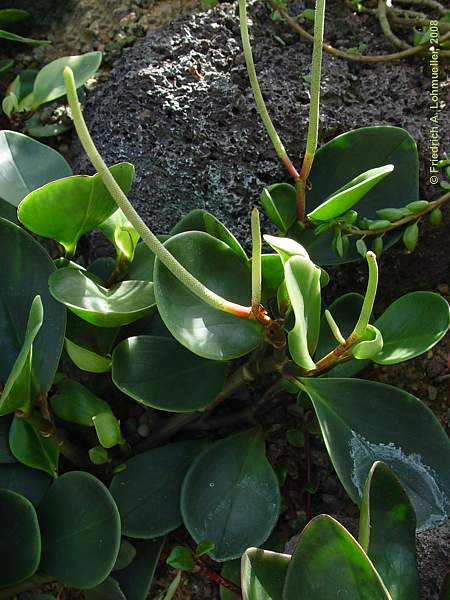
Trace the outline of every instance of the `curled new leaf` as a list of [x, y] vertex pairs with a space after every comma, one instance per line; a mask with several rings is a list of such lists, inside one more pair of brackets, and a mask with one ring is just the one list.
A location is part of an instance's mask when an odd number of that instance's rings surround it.
[[355, 358], [361, 360], [373, 359], [383, 348], [383, 339], [379, 330], [374, 326], [369, 324], [366, 329], [366, 331], [362, 338], [352, 349], [352, 353]]
[[243, 596], [244, 600], [283, 600], [283, 589], [286, 575], [290, 559], [289, 555], [274, 552], [257, 548], [249, 548], [242, 557], [241, 564], [241, 581]]

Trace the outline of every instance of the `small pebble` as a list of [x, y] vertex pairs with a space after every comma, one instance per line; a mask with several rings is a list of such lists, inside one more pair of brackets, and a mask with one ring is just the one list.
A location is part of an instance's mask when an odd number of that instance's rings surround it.
[[430, 349], [427, 353], [427, 359], [431, 359], [433, 356], [433, 351], [431, 350]]
[[433, 386], [429, 385], [431, 386], [428, 386], [428, 396], [431, 401], [432, 401], [436, 400], [438, 392], [437, 388]]
[[145, 438], [149, 436], [150, 430], [149, 426], [147, 424], [143, 423], [142, 425], [141, 423], [137, 429], [137, 433], [140, 435], [138, 436]]
[[448, 294], [449, 292], [449, 285], [446, 283], [440, 283], [442, 284], [438, 284], [437, 287], [438, 291], [443, 294]]

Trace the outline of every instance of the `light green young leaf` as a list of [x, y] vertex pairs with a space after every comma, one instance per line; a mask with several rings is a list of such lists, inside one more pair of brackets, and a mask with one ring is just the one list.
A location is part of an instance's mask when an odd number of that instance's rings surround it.
[[109, 241], [115, 246], [117, 254], [125, 256], [128, 262], [133, 261], [135, 249], [140, 237], [138, 233], [131, 224], [120, 209], [118, 209], [107, 219], [98, 226], [98, 227]]
[[291, 556], [257, 548], [249, 548], [243, 555], [241, 561], [241, 582], [243, 597], [244, 600], [283, 600], [283, 590], [288, 567]]
[[86, 348], [84, 348], [65, 338], [65, 348], [67, 353], [74, 364], [81, 370], [94, 373], [101, 373], [109, 371], [111, 368], [112, 363], [111, 359], [100, 355]]
[[108, 411], [106, 412], [100, 413], [92, 417], [92, 419], [97, 435], [99, 441], [102, 447], [109, 449], [117, 445], [122, 445], [125, 441], [122, 436], [119, 422], [108, 407]]
[[263, 238], [279, 255], [284, 265], [292, 256], [300, 256], [309, 259], [308, 253], [304, 247], [293, 239], [285, 237], [277, 237], [269, 235], [264, 235]]
[[320, 280], [320, 268], [316, 267], [310, 260], [299, 256], [294, 256], [285, 263], [285, 279], [290, 301], [295, 315], [295, 326], [288, 334], [289, 351], [295, 363], [304, 369], [309, 370], [314, 369], [315, 364], [312, 358], [318, 342], [320, 326], [321, 295]]
[[383, 339], [380, 331], [374, 326], [369, 324], [363, 337], [352, 349], [352, 353], [355, 358], [361, 360], [373, 359], [383, 348]]
[[100, 413], [111, 412], [109, 404], [95, 395], [83, 385], [75, 380], [63, 379], [57, 386], [57, 393], [50, 398], [50, 405], [52, 410], [60, 419], [88, 427], [94, 427], [92, 418]]

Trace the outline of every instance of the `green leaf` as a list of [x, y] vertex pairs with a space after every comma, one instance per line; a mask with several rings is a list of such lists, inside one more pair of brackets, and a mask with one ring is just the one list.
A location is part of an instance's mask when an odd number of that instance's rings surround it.
[[160, 538], [155, 540], [133, 540], [133, 544], [136, 549], [136, 557], [127, 568], [114, 573], [114, 576], [118, 581], [128, 600], [146, 600], [148, 596], [154, 574], [165, 539], [166, 538]]
[[161, 410], [176, 412], [188, 412], [203, 409], [215, 399], [225, 383], [228, 372], [228, 366], [225, 362], [207, 360], [192, 353], [172, 338], [152, 336], [137, 336], [122, 341], [114, 350], [112, 376], [114, 384], [124, 393], [143, 404]]
[[[66, 161], [59, 153], [48, 146], [36, 141], [25, 135], [12, 131], [2, 130], [0, 134], [0, 197], [12, 205], [17, 207], [23, 198], [32, 191], [46, 184], [51, 181], [72, 175], [72, 170]], [[35, 166], [39, 164], [39, 170]]]
[[5, 96], [2, 102], [3, 111], [9, 118], [13, 112], [26, 112], [30, 110], [32, 102], [32, 92], [34, 81], [38, 72], [37, 70], [31, 69], [22, 69], [19, 73], [7, 88]]
[[20, 410], [24, 412], [28, 411], [32, 402], [31, 387], [33, 342], [42, 326], [43, 320], [43, 306], [40, 296], [36, 296], [31, 305], [26, 329], [24, 342], [6, 382], [0, 397], [0, 415], [4, 415], [10, 413]]
[[277, 290], [284, 280], [284, 270], [283, 263], [280, 256], [277, 254], [262, 254], [261, 259], [262, 277], [263, 293], [267, 299], [276, 296]]
[[193, 462], [183, 482], [181, 498], [181, 511], [184, 523], [190, 534], [197, 543], [207, 538], [215, 544], [215, 549], [209, 553], [213, 559], [220, 562], [239, 557], [248, 547], [262, 544], [269, 536], [278, 518], [280, 502], [280, 495], [276, 476], [265, 455], [263, 433], [258, 429], [251, 429], [216, 442], [204, 450]]
[[303, 246], [294, 240], [286, 237], [282, 238], [268, 235], [263, 236], [265, 242], [269, 244], [279, 255], [282, 261], [283, 265], [293, 256], [300, 256], [306, 259], [310, 259], [308, 253]]
[[97, 445], [89, 449], [88, 453], [90, 461], [95, 465], [103, 465], [109, 462], [109, 455], [107, 450], [101, 446]]
[[191, 552], [189, 548], [182, 546], [175, 546], [172, 550], [166, 561], [167, 564], [173, 568], [183, 570], [191, 570], [195, 565], [195, 563]]
[[20, 463], [32, 468], [41, 470], [52, 476], [55, 476], [58, 465], [59, 452], [56, 448], [48, 439], [44, 437], [30, 424], [23, 418], [15, 416], [12, 422], [9, 434], [9, 441], [11, 452]]
[[111, 368], [111, 359], [100, 355], [78, 345], [66, 338], [65, 339], [65, 348], [67, 353], [74, 364], [81, 370], [94, 373], [99, 373], [108, 372]]
[[34, 506], [38, 506], [50, 484], [52, 480], [46, 473], [25, 466], [19, 463], [14, 463], [10, 464], [0, 464], [0, 488], [11, 490], [26, 497]]
[[0, 9], [0, 28], [10, 26], [23, 21], [29, 18], [30, 14], [28, 11], [20, 9], [10, 8]]
[[152, 538], [161, 536], [177, 528], [182, 522], [180, 511], [180, 493], [182, 482], [191, 463], [202, 447], [202, 441], [183, 441], [147, 451], [132, 458], [126, 462], [126, 469], [113, 478], [110, 488], [111, 493], [115, 500], [119, 510], [124, 534], [134, 538]]
[[243, 596], [244, 600], [283, 600], [283, 589], [287, 571], [291, 556], [257, 548], [248, 548], [242, 557], [241, 566], [241, 581]]
[[260, 196], [260, 200], [266, 215], [273, 224], [284, 234], [296, 222], [296, 192], [295, 187], [289, 184], [282, 183], [280, 184], [274, 184], [264, 189]]
[[450, 310], [448, 302], [438, 294], [430, 292], [412, 292], [401, 297], [391, 304], [376, 322], [375, 326], [381, 331], [384, 341], [383, 350], [373, 359], [375, 363], [388, 365], [400, 363], [420, 355], [424, 353], [437, 344], [441, 340], [448, 330], [450, 325]]
[[196, 547], [195, 554], [197, 557], [201, 557], [209, 552], [214, 549], [215, 545], [214, 543], [208, 540], [202, 540]]
[[[307, 210], [311, 212], [337, 190], [364, 171], [388, 164], [394, 164], [394, 172], [383, 180], [365, 195], [358, 204], [359, 217], [376, 218], [376, 211], [385, 207], [402, 208], [407, 203], [418, 199], [418, 157], [416, 145], [412, 138], [404, 129], [388, 126], [374, 126], [357, 129], [338, 136], [320, 148], [316, 154], [310, 176], [311, 188], [306, 195]], [[306, 247], [314, 262], [321, 265], [342, 263], [357, 260], [359, 256], [352, 241], [348, 252], [343, 259], [335, 256], [331, 248], [332, 230], [317, 238], [310, 227], [302, 234], [300, 240]], [[387, 233], [384, 239], [386, 249], [399, 239], [400, 232]]]
[[420, 586], [416, 561], [416, 519], [414, 509], [408, 496], [397, 478], [392, 472], [387, 465], [381, 462], [375, 462], [370, 470], [364, 489], [361, 508], [359, 538], [360, 543], [379, 573], [393, 600], [420, 600]]
[[[79, 175], [68, 177], [51, 182], [29, 193], [21, 202], [18, 209], [18, 217], [22, 224], [34, 233], [58, 241], [65, 249], [68, 256], [74, 255], [79, 238], [105, 221], [117, 208], [114, 200], [105, 186], [99, 174], [93, 176]], [[128, 195], [134, 174], [134, 167], [129, 163], [120, 163], [111, 167], [110, 171], [124, 193]]]
[[120, 328], [100, 328], [90, 324], [76, 316], [73, 312], [69, 312], [67, 316], [67, 324], [66, 337], [78, 345], [104, 357], [110, 353], [117, 337]]
[[373, 359], [383, 348], [383, 339], [380, 331], [374, 326], [369, 324], [360, 341], [352, 347], [352, 354], [356, 359], [361, 360]]
[[65, 585], [82, 589], [92, 588], [100, 584], [108, 575], [114, 566], [120, 546], [120, 517], [116, 506], [106, 487], [97, 479], [88, 473], [74, 471], [60, 476], [52, 485], [46, 494], [38, 510], [43, 546], [41, 566], [44, 571]]
[[109, 404], [95, 395], [79, 382], [69, 379], [64, 379], [57, 385], [57, 393], [50, 397], [50, 405], [52, 410], [56, 416], [63, 420], [88, 427], [94, 427], [92, 418], [100, 413], [111, 412]]
[[102, 447], [109, 449], [117, 445], [122, 445], [125, 441], [121, 434], [120, 425], [118, 421], [108, 406], [108, 411], [96, 415], [92, 418], [98, 439]]
[[49, 281], [50, 292], [54, 298], [66, 306], [75, 314], [86, 321], [98, 327], [116, 327], [130, 323], [139, 319], [149, 313], [155, 303], [153, 288], [153, 284], [141, 281], [124, 281], [114, 285], [110, 288], [106, 288], [95, 281], [88, 273], [69, 267], [58, 270], [50, 276]]
[[136, 245], [133, 261], [127, 271], [128, 278], [132, 280], [139, 280], [153, 282], [153, 278], [155, 258], [154, 253], [149, 249], [145, 243], [141, 242]]
[[245, 261], [249, 258], [239, 242], [223, 223], [222, 223], [213, 215], [207, 211], [202, 209], [195, 209], [182, 218], [173, 228], [170, 233], [171, 236], [180, 233], [188, 231], [202, 231], [223, 242], [229, 246], [237, 255]]
[[314, 265], [311, 261], [300, 256], [294, 256], [285, 263], [285, 279], [290, 301], [295, 315], [295, 326], [288, 334], [289, 351], [295, 363], [306, 370], [314, 369], [315, 364], [311, 357], [314, 353], [318, 342], [320, 323], [321, 296], [320, 279], [320, 269]]
[[[157, 258], [154, 272], [155, 294], [158, 309], [165, 324], [175, 338], [192, 352], [200, 356], [214, 360], [228, 360], [248, 354], [261, 342], [262, 328], [256, 321], [242, 318], [226, 313], [206, 304], [191, 292], [167, 270]], [[228, 300], [248, 306], [251, 300], [251, 274], [245, 263], [223, 242], [203, 232], [195, 231], [177, 234], [165, 242], [165, 246], [185, 268], [210, 289]]]
[[114, 566], [113, 571], [117, 570], [121, 570], [129, 566], [136, 556], [136, 550], [134, 546], [126, 539], [122, 538], [120, 546], [118, 555]]
[[74, 74], [75, 84], [77, 88], [81, 87], [85, 82], [95, 74], [99, 67], [102, 59], [102, 52], [90, 52], [82, 55], [63, 57], [57, 59], [48, 64], [40, 70], [35, 82], [33, 92], [35, 108], [42, 104], [55, 100], [66, 94], [63, 73], [65, 67], [69, 66], [72, 70]]
[[117, 581], [113, 577], [109, 577], [95, 587], [86, 591], [84, 595], [85, 600], [127, 600], [120, 587]]
[[12, 491], [0, 489], [0, 526], [2, 534], [0, 538], [0, 551], [2, 557], [0, 571], [0, 586], [12, 586], [32, 576], [38, 568], [41, 554], [41, 539], [38, 520], [34, 507], [26, 498]]
[[337, 598], [337, 592], [342, 591], [344, 600], [392, 600], [373, 565], [357, 542], [342, 525], [328, 515], [320, 515], [311, 520], [303, 530], [297, 547], [290, 561], [285, 584], [283, 600], [311, 600], [316, 597], [325, 600]]
[[2, 284], [0, 290], [0, 337], [2, 341], [0, 352], [0, 382], [5, 383], [25, 341], [28, 316], [33, 299], [37, 296], [41, 297], [45, 317], [41, 328], [33, 343], [32, 370], [32, 379], [35, 392], [45, 394], [52, 384], [61, 353], [65, 327], [65, 309], [50, 296], [47, 283], [49, 275], [56, 270], [53, 263], [43, 247], [21, 228], [0, 218], [0, 254], [9, 259], [4, 261], [2, 268]]
[[359, 504], [362, 498], [364, 483], [373, 463], [380, 460], [386, 463], [400, 479], [416, 510], [418, 531], [422, 531], [437, 526], [446, 519], [450, 508], [450, 473], [448, 469], [450, 458], [450, 442], [432, 412], [419, 400], [401, 389], [377, 382], [352, 379], [322, 378], [302, 378], [301, 383], [313, 402], [329, 454], [340, 480], [352, 500]]
[[336, 191], [311, 212], [307, 215], [310, 220], [315, 222], [328, 221], [342, 214], [351, 208], [356, 204], [375, 186], [394, 170], [394, 166], [392, 164], [372, 169], [360, 174]]
[[[241, 559], [234, 559], [234, 560], [225, 562], [222, 567], [221, 574], [223, 577], [239, 586], [241, 585]], [[236, 596], [233, 592], [226, 588], [220, 585], [220, 600], [236, 600]]]
[[0, 29], [0, 39], [3, 39], [9, 41], [21, 43], [31, 45], [47, 45], [51, 43], [50, 41], [46, 40], [39, 40], [31, 38], [25, 37]]
[[135, 230], [133, 226], [128, 220], [119, 208], [108, 218], [98, 226], [107, 239], [115, 246], [118, 255], [123, 255], [130, 262], [133, 260], [135, 249], [140, 237], [139, 233]]
[[9, 71], [14, 64], [14, 60], [10, 59], [0, 59], [0, 76], [2, 76]]

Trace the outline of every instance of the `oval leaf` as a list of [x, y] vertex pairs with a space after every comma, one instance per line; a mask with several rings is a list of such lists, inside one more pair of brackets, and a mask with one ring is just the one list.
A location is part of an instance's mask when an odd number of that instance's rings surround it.
[[167, 445], [159, 448], [150, 450], [132, 458], [125, 463], [127, 469], [114, 476], [110, 488], [111, 493], [115, 500], [121, 517], [123, 533], [129, 537], [148, 539], [163, 535], [177, 528], [182, 522], [180, 511], [180, 492], [182, 483], [186, 473], [193, 459], [199, 452], [203, 445], [201, 441], [186, 441]]
[[0, 571], [0, 586], [12, 586], [32, 576], [38, 568], [41, 552], [41, 538], [37, 516], [33, 505], [24, 497], [12, 491], [0, 489], [0, 525], [2, 533], [0, 539], [0, 551], [2, 557]]
[[314, 210], [308, 214], [308, 218], [312, 221], [316, 222], [327, 221], [339, 216], [350, 209], [357, 203], [375, 186], [394, 170], [394, 165], [385, 165], [365, 172], [358, 175], [335, 192]]
[[63, 74], [65, 66], [69, 66], [73, 71], [75, 82], [77, 88], [82, 85], [95, 74], [99, 67], [102, 59], [102, 53], [97, 51], [75, 56], [62, 57], [55, 60], [48, 64], [40, 70], [35, 82], [33, 92], [35, 108], [42, 104], [55, 100], [65, 95], [66, 91]]
[[251, 429], [216, 442], [201, 453], [191, 466], [183, 483], [181, 499], [181, 511], [184, 523], [191, 535], [197, 543], [206, 539], [214, 543], [215, 547], [209, 554], [215, 561], [224, 561], [240, 557], [248, 547], [261, 545], [268, 537], [278, 518], [280, 498], [279, 488], [276, 476], [265, 455], [263, 434], [259, 429]]
[[[248, 354], [261, 342], [262, 328], [256, 321], [237, 317], [223, 312], [206, 304], [193, 294], [164, 267], [158, 258], [155, 263], [154, 279], [156, 301], [161, 317], [172, 334], [180, 343], [197, 355], [214, 360], [228, 360]], [[193, 231], [178, 234], [165, 242], [165, 246], [185, 268], [210, 289], [228, 300], [249, 306], [251, 295], [251, 274], [246, 265], [225, 243], [203, 232]]]
[[133, 544], [136, 549], [136, 557], [127, 568], [114, 573], [114, 577], [119, 583], [126, 596], [127, 600], [147, 600], [153, 578], [165, 540], [165, 538], [160, 538], [155, 540], [133, 540]]
[[56, 448], [48, 439], [44, 437], [30, 424], [23, 418], [19, 418], [15, 416], [12, 422], [9, 434], [9, 442], [11, 451], [17, 460], [26, 466], [44, 471], [53, 476], [55, 476], [58, 465], [59, 452]]
[[319, 515], [309, 522], [303, 530], [297, 547], [290, 561], [284, 589], [284, 600], [310, 600], [317, 598], [328, 600], [337, 598], [337, 591], [342, 592], [341, 596], [347, 600], [391, 600], [389, 595], [379, 575], [361, 547], [345, 528], [329, 515]]
[[[21, 202], [18, 209], [18, 217], [22, 224], [34, 233], [57, 241], [65, 248], [67, 255], [72, 256], [75, 251], [79, 238], [105, 221], [117, 208], [116, 203], [106, 188], [99, 174], [93, 176], [79, 175], [68, 177], [51, 182], [29, 193]], [[124, 193], [128, 194], [133, 180], [134, 168], [130, 163], [121, 163], [111, 167], [110, 171]]]
[[290, 301], [295, 315], [295, 326], [288, 334], [289, 351], [295, 363], [306, 370], [314, 369], [315, 364], [311, 357], [314, 353], [318, 341], [320, 326], [321, 294], [320, 279], [321, 271], [311, 261], [300, 256], [294, 256], [285, 263], [285, 279]]
[[99, 480], [87, 473], [74, 471], [63, 475], [54, 482], [44, 497], [38, 511], [43, 544], [41, 566], [44, 571], [65, 585], [82, 589], [94, 587], [102, 582], [108, 575], [114, 566], [120, 546], [120, 517], [116, 506], [106, 487]]
[[380, 460], [386, 463], [399, 478], [414, 506], [417, 517], [417, 526], [419, 531], [435, 527], [445, 520], [450, 510], [450, 473], [448, 469], [450, 458], [450, 443], [439, 423], [429, 409], [415, 397], [398, 388], [376, 382], [352, 379], [320, 378], [303, 378], [301, 382], [313, 403], [332, 462], [341, 481], [348, 494], [356, 503], [360, 503], [366, 478], [374, 462]]
[[68, 163], [59, 153], [48, 146], [36, 141], [25, 135], [13, 131], [3, 130], [0, 134], [0, 198], [17, 207], [23, 198], [32, 191], [46, 184], [51, 181], [72, 175], [72, 171]]
[[111, 359], [102, 356], [78, 345], [66, 338], [65, 339], [65, 348], [67, 353], [74, 364], [81, 370], [94, 373], [101, 373], [109, 371], [111, 368]]
[[41, 471], [27, 467], [19, 463], [5, 464], [0, 465], [0, 488], [7, 489], [20, 494], [25, 497], [35, 506], [39, 505], [52, 480], [49, 475]]
[[111, 412], [109, 404], [95, 395], [83, 385], [76, 381], [68, 379], [64, 379], [57, 385], [57, 393], [50, 398], [50, 405], [52, 410], [60, 419], [88, 427], [94, 427], [92, 419], [98, 414], [107, 412]]
[[158, 409], [176, 412], [190, 412], [204, 408], [216, 398], [225, 383], [229, 367], [225, 362], [207, 360], [192, 353], [172, 338], [152, 336], [136, 336], [123, 341], [114, 349], [112, 377], [115, 384], [122, 391], [139, 402]]
[[116, 327], [130, 323], [139, 319], [149, 313], [155, 303], [152, 283], [140, 281], [123, 281], [110, 288], [106, 288], [98, 283], [87, 273], [78, 269], [67, 267], [58, 270], [49, 277], [49, 288], [53, 297], [66, 306], [79, 317], [90, 323], [99, 327]]
[[44, 319], [42, 326], [33, 343], [32, 370], [33, 385], [37, 393], [46, 394], [52, 384], [62, 349], [66, 320], [65, 309], [51, 297], [48, 291], [48, 276], [56, 270], [52, 261], [41, 245], [21, 228], [0, 218], [0, 254], [9, 259], [4, 261], [2, 268], [2, 284], [0, 288], [0, 338], [2, 342], [0, 352], [0, 381], [5, 384], [25, 340], [27, 321], [32, 301], [36, 296], [40, 296], [43, 305]]
[[392, 600], [420, 600], [420, 586], [416, 561], [416, 519], [414, 509], [408, 496], [397, 478], [386, 464], [377, 461], [371, 468], [364, 488], [360, 518], [359, 541], [380, 575], [391, 596]]

